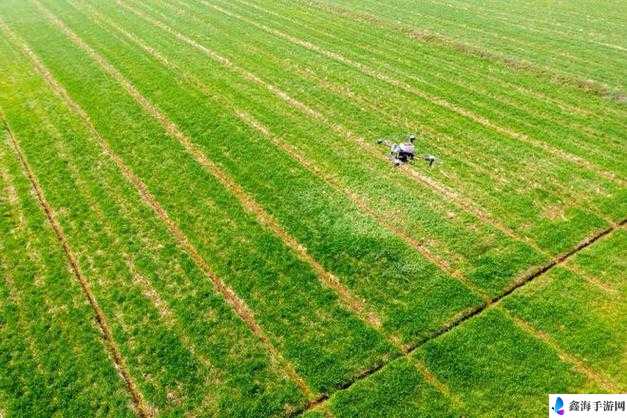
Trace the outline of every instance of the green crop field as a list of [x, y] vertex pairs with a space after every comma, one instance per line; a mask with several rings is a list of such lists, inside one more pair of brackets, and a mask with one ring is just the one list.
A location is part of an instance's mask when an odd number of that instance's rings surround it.
[[[627, 2], [612, 1], [324, 0], [2, 0], [0, 8], [0, 417], [97, 416], [336, 416], [546, 416], [549, 393], [623, 393], [627, 391], [627, 107]], [[378, 138], [399, 139], [416, 132], [419, 159], [395, 168]], [[421, 159], [426, 153], [438, 157], [432, 168]]]

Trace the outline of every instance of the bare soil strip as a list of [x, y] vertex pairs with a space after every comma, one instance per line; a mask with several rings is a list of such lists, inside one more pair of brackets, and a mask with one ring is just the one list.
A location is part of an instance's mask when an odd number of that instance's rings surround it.
[[[619, 223], [608, 228], [600, 231], [582, 241], [572, 249], [562, 254], [516, 283], [493, 299], [490, 304], [469, 309], [458, 314], [447, 324], [432, 333], [420, 341], [419, 343], [405, 351], [402, 357], [407, 357], [421, 346], [434, 339], [449, 332], [454, 329], [483, 312], [487, 308], [498, 304], [505, 297], [556, 267], [561, 265], [582, 250], [593, 244], [600, 239], [623, 227], [627, 224], [627, 218]], [[338, 390], [346, 390], [358, 381], [362, 380], [384, 368], [389, 362], [380, 365], [366, 372], [347, 384]], [[298, 411], [297, 415], [302, 415], [317, 404], [313, 404], [301, 411]], [[580, 362], [569, 355], [570, 364], [576, 364], [573, 360]], [[327, 402], [323, 400], [318, 403]]]
[[57, 221], [53, 209], [45, 197], [39, 183], [30, 167], [22, 151], [5, 118], [5, 124], [11, 143], [27, 177], [30, 181], [38, 201], [57, 237], [68, 260], [71, 269], [79, 283], [94, 312], [96, 321], [103, 337], [105, 345], [113, 359], [116, 368], [122, 377], [132, 398], [137, 414], [142, 417], [153, 417], [153, 411], [146, 403], [134, 380], [131, 376], [110, 329], [105, 315], [92, 292], [88, 281], [81, 271], [76, 258], [69, 245], [61, 226]]
[[607, 377], [596, 371], [591, 368], [575, 356], [567, 352], [549, 335], [542, 331], [538, 330], [524, 320], [506, 309], [500, 309], [524, 332], [531, 335], [541, 341], [555, 351], [560, 359], [566, 363], [573, 365], [577, 370], [583, 374], [590, 380], [600, 385], [602, 389], [610, 393], [619, 393], [620, 389]]
[[107, 142], [99, 133], [88, 115], [69, 95], [63, 86], [58, 82], [33, 51], [22, 41], [0, 20], [0, 27], [14, 41], [31, 60], [38, 71], [44, 78], [55, 93], [61, 98], [72, 111], [80, 117], [101, 149], [103, 153], [113, 161], [129, 183], [135, 187], [143, 202], [152, 209], [159, 218], [167, 227], [176, 240], [180, 247], [184, 249], [197, 265], [211, 281], [214, 287], [230, 305], [240, 318], [265, 346], [274, 364], [282, 368], [286, 374], [303, 392], [310, 399], [314, 399], [315, 395], [304, 381], [296, 372], [293, 366], [284, 359], [280, 353], [272, 344], [254, 318], [254, 314], [242, 300], [236, 295], [234, 291], [224, 284], [220, 278], [213, 274], [209, 266], [175, 223], [171, 220], [166, 212], [150, 192], [147, 187], [130, 169], [117, 154], [112, 151]]
[[298, 255], [300, 259], [311, 266], [322, 283], [337, 293], [344, 305], [357, 314], [365, 321], [374, 327], [380, 327], [381, 321], [377, 314], [367, 309], [363, 301], [356, 297], [331, 273], [325, 270], [323, 266], [311, 256], [305, 247], [281, 227], [277, 220], [250, 196], [240, 185], [215, 163], [209, 159], [197, 145], [174, 123], [153, 104], [127, 79], [103, 57], [94, 50], [72, 31], [59, 19], [41, 6], [47, 17], [65, 33], [68, 38], [87, 53], [91, 58], [99, 64], [104, 71], [121, 84], [130, 96], [149, 114], [158, 121], [169, 135], [181, 143], [194, 160], [220, 181], [220, 183], [236, 197], [244, 209], [256, 217], [259, 222], [267, 227]]
[[478, 115], [471, 111], [449, 102], [441, 97], [434, 96], [358, 62], [352, 60], [338, 53], [327, 50], [308, 41], [300, 39], [247, 18], [201, 0], [203, 4], [227, 15], [240, 20], [283, 39], [334, 60], [357, 69], [364, 74], [387, 83], [462, 116], [498, 133], [520, 141], [541, 149], [551, 155], [576, 164], [604, 177], [612, 181], [617, 181], [616, 175], [599, 167], [587, 160], [544, 142], [531, 137], [527, 135], [499, 125], [482, 116]]

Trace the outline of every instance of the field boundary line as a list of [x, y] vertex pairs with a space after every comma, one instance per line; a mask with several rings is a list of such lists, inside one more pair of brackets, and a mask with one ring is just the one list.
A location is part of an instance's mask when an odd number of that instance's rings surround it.
[[603, 82], [585, 79], [578, 76], [540, 65], [524, 59], [509, 57], [503, 54], [493, 52], [479, 46], [453, 39], [432, 31], [415, 28], [399, 22], [393, 22], [388, 19], [365, 12], [354, 12], [340, 6], [332, 6], [328, 4], [322, 4], [318, 1], [312, 0], [306, 0], [307, 4], [334, 14], [341, 14], [352, 19], [357, 19], [368, 24], [376, 24], [402, 34], [419, 42], [436, 44], [457, 51], [466, 55], [473, 56], [491, 62], [497, 62], [514, 71], [522, 71], [545, 78], [556, 84], [565, 84], [587, 93], [618, 102], [625, 102], [625, 93], [617, 89], [613, 89]]
[[[486, 302], [489, 300], [489, 296], [483, 291], [467, 280], [465, 276], [456, 270], [451, 268], [449, 264], [440, 257], [430, 252], [424, 245], [398, 229], [393, 227], [380, 216], [362, 199], [331, 176], [325, 174], [323, 170], [318, 167], [312, 162], [301, 156], [294, 147], [274, 134], [265, 126], [258, 121], [251, 115], [239, 109], [228, 100], [226, 105], [241, 121], [259, 132], [269, 140], [272, 144], [281, 149], [295, 161], [312, 174], [322, 180], [333, 189], [342, 193], [347, 197], [363, 212], [373, 218], [390, 232], [403, 240], [418, 251], [428, 260], [455, 278]], [[107, 20], [107, 24], [115, 28], [141, 47], [150, 54], [163, 65], [178, 72], [206, 96], [213, 97], [208, 86], [196, 77], [188, 73], [177, 65], [171, 62], [151, 47], [131, 34], [125, 31], [114, 23]]]
[[[4, 122], [10, 141], [26, 175], [30, 182], [34, 193], [40, 206], [52, 228], [64, 252], [72, 272], [79, 283], [92, 309], [106, 347], [112, 357], [115, 366], [125, 382], [134, 404], [135, 409], [140, 417], [152, 417], [154, 413], [152, 407], [148, 406], [130, 373], [111, 331], [105, 314], [99, 305], [91, 289], [89, 282], [80, 269], [77, 259], [72, 250], [61, 226], [58, 222], [53, 209], [47, 200], [40, 185], [25, 156], [4, 115], [0, 115]], [[0, 27], [6, 30], [4, 21], [0, 20]]]
[[[617, 224], [596, 232], [596, 233], [583, 240], [573, 248], [563, 253], [546, 264], [538, 268], [532, 273], [510, 286], [511, 287], [492, 299], [492, 303], [482, 306], [467, 309], [455, 315], [449, 323], [442, 327], [436, 330], [406, 351], [402, 356], [397, 358], [408, 358], [415, 351], [423, 345], [455, 329], [469, 320], [477, 316], [487, 309], [496, 306], [506, 297], [550, 271], [554, 268], [561, 265], [581, 251], [589, 247], [602, 238], [627, 225], [627, 217]], [[349, 383], [337, 391], [348, 389], [357, 382], [365, 379], [383, 369], [394, 359], [359, 376]], [[295, 414], [301, 416], [312, 408], [311, 405]], [[321, 403], [326, 403], [327, 399], [318, 402]]]
[[326, 57], [354, 68], [367, 75], [422, 98], [440, 107], [455, 113], [498, 133], [541, 149], [549, 154], [580, 166], [611, 181], [618, 181], [616, 174], [599, 167], [587, 160], [548, 143], [538, 140], [527, 135], [511, 129], [503, 127], [486, 118], [460, 106], [452, 103], [442, 98], [423, 91], [391, 76], [373, 69], [366, 65], [350, 59], [339, 53], [331, 51], [312, 43], [272, 28], [248, 18], [209, 3], [204, 0], [200, 0], [201, 3], [226, 15], [240, 20], [301, 47], [308, 49]]
[[40, 5], [48, 18], [75, 44], [89, 55], [107, 74], [117, 81], [130, 96], [151, 116], [159, 123], [168, 135], [178, 141], [195, 161], [221, 183], [223, 187], [231, 193], [245, 210], [254, 216], [257, 221], [266, 227], [297, 255], [299, 259], [309, 265], [323, 284], [335, 292], [345, 307], [355, 313], [363, 320], [371, 326], [377, 328], [381, 326], [381, 320], [375, 312], [369, 311], [363, 301], [353, 295], [340, 281], [336, 276], [325, 269], [296, 238], [292, 236], [281, 226], [277, 220], [258, 203], [226, 172], [213, 161], [173, 122], [156, 106], [139, 91], [125, 76], [70, 29], [62, 21]]
[[89, 116], [71, 97], [63, 87], [30, 48], [16, 37], [0, 19], [0, 27], [10, 34], [12, 39], [19, 43], [24, 53], [29, 56], [36, 68], [52, 89], [66, 104], [69, 108], [79, 116], [104, 154], [114, 162], [124, 177], [136, 190], [144, 203], [154, 211], [156, 215], [166, 226], [175, 239], [178, 245], [185, 250], [195, 263], [211, 281], [214, 288], [232, 308], [241, 320], [262, 343], [268, 352], [273, 363], [283, 369], [284, 373], [297, 385], [310, 400], [314, 395], [307, 385], [297, 373], [291, 364], [284, 360], [281, 354], [272, 344], [261, 328], [254, 319], [254, 315], [244, 302], [239, 299], [235, 292], [223, 283], [221, 279], [213, 274], [208, 265], [188, 240], [179, 228], [169, 217], [165, 211], [148, 190], [147, 186], [130, 169], [111, 148], [95, 127]]
[[575, 367], [577, 371], [585, 375], [588, 379], [593, 381], [600, 385], [602, 389], [612, 393], [619, 393], [620, 389], [612, 383], [610, 379], [592, 368], [576, 356], [566, 351], [555, 339], [545, 332], [537, 329], [528, 322], [512, 312], [504, 308], [499, 310], [505, 312], [506, 316], [521, 330], [550, 347], [558, 356], [561, 360]]

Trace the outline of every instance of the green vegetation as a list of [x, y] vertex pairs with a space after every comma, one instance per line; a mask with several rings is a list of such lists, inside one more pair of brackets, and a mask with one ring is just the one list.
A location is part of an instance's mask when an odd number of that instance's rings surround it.
[[[583, 90], [576, 80], [589, 78], [623, 89], [625, 57], [615, 50], [603, 65], [583, 65], [624, 44], [624, 32], [599, 32], [582, 44], [573, 33], [579, 14], [565, 6], [554, 23], [528, 13], [525, 21], [507, 26], [528, 10], [516, 2], [511, 12], [455, 0], [447, 10], [433, 2], [217, 0], [173, 1], [6, 0], [0, 4], [0, 117], [3, 122], [0, 167], [0, 415], [166, 415], [275, 416], [296, 414], [350, 416], [501, 415], [514, 407], [523, 414], [542, 415], [548, 392], [625, 390], [625, 258], [627, 243], [622, 223], [627, 212], [625, 127], [627, 112], [622, 101]], [[394, 169], [375, 139], [419, 132], [419, 153], [434, 153], [442, 162], [430, 169], [421, 162]], [[531, 273], [605, 229], [608, 234], [528, 283]], [[535, 68], [513, 69], [501, 55], [532, 62]], [[600, 7], [593, 18], [613, 26]], [[462, 50], [460, 42], [491, 51]], [[575, 58], [562, 66], [557, 58], [566, 54]], [[598, 26], [586, 21], [586, 32]]]

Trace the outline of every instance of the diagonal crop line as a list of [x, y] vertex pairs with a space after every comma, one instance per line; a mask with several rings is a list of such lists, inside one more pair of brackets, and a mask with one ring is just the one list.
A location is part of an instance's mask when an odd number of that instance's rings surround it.
[[113, 161], [127, 181], [135, 188], [144, 203], [154, 211], [156, 215], [166, 226], [180, 247], [191, 257], [194, 262], [210, 280], [216, 291], [220, 293], [224, 299], [245, 324], [262, 343], [270, 355], [272, 362], [282, 368], [286, 374], [303, 392], [310, 400], [315, 396], [306, 383], [296, 372], [293, 366], [283, 358], [280, 352], [274, 347], [262, 328], [258, 325], [250, 308], [217, 276], [212, 271], [209, 266], [196, 249], [189, 241], [177, 224], [173, 222], [161, 205], [149, 191], [147, 187], [109, 146], [107, 142], [98, 131], [88, 115], [69, 95], [65, 89], [53, 76], [31, 49], [13, 33], [0, 18], [0, 28], [21, 47], [22, 51], [29, 57], [37, 70], [46, 81], [57, 96], [61, 98], [72, 111], [79, 116], [104, 154]]
[[143, 294], [151, 303], [167, 327], [172, 331], [187, 350], [191, 353], [193, 357], [209, 371], [216, 370], [210, 360], [198, 350], [198, 346], [186, 333], [182, 332], [179, 328], [183, 327], [180, 321], [167, 302], [162, 298], [160, 294], [153, 286], [151, 282], [138, 271], [133, 261], [130, 258], [126, 260], [135, 285], [140, 289]]
[[[333, 189], [342, 193], [362, 211], [375, 220], [390, 232], [403, 240], [418, 251], [429, 261], [448, 273], [487, 303], [489, 297], [486, 293], [471, 282], [461, 273], [450, 266], [448, 262], [438, 255], [433, 253], [421, 243], [407, 234], [374, 211], [365, 200], [356, 194], [334, 177], [311, 161], [301, 156], [295, 148], [285, 141], [272, 133], [269, 129], [247, 113], [237, 108], [226, 98], [222, 99], [228, 102], [227, 107], [243, 122], [258, 131], [274, 145], [282, 150], [305, 169], [322, 180]], [[209, 86], [197, 78], [163, 56], [153, 48], [107, 19], [103, 18], [98, 12], [92, 10], [93, 15], [97, 18], [103, 20], [110, 26], [138, 45], [160, 63], [185, 78], [201, 92], [210, 98], [214, 97]]]
[[68, 242], [61, 225], [57, 221], [54, 210], [47, 200], [40, 185], [25, 156], [4, 115], [0, 115], [4, 120], [8, 136], [24, 172], [29, 180], [40, 207], [44, 213], [56, 236], [66, 257], [72, 272], [79, 283], [93, 311], [105, 345], [114, 362], [115, 367], [121, 375], [133, 400], [135, 410], [140, 417], [152, 417], [154, 413], [146, 403], [128, 369], [124, 359], [116, 343], [110, 328], [105, 314], [99, 305], [91, 289], [89, 282], [80, 269], [77, 259]]
[[[163, 322], [176, 336], [181, 341], [183, 345], [192, 355], [200, 363], [208, 370], [213, 370], [213, 367], [207, 357], [198, 352], [197, 345], [184, 333], [180, 332], [179, 328], [183, 326], [166, 301], [164, 301], [161, 295], [148, 279], [141, 274], [130, 255], [124, 252], [127, 265], [133, 279], [133, 283], [139, 288], [144, 296], [153, 306], [160, 316]], [[115, 235], [107, 223], [99, 203], [93, 199], [93, 196], [85, 188], [85, 181], [80, 170], [76, 166], [73, 161], [68, 155], [62, 145], [57, 145], [54, 150], [64, 159], [68, 160], [68, 168], [79, 192], [86, 198], [89, 205], [94, 212], [96, 219], [102, 223], [104, 231], [116, 247], [116, 252], [119, 248], [120, 240], [119, 236]], [[62, 137], [56, 126], [49, 120], [46, 114], [41, 114], [40, 117], [46, 129], [58, 140], [62, 142]], [[3, 174], [0, 169], [0, 176]]]
[[[574, 247], [568, 251], [563, 253], [540, 268], [529, 274], [519, 281], [513, 284], [499, 295], [493, 298], [492, 302], [487, 305], [471, 308], [457, 314], [451, 321], [432, 333], [428, 336], [406, 351], [401, 358], [408, 358], [417, 349], [430, 341], [435, 339], [455, 329], [469, 320], [477, 316], [487, 309], [496, 306], [506, 297], [540, 277], [547, 273], [557, 266], [562, 266], [572, 257], [581, 251], [590, 246], [602, 238], [627, 225], [627, 217], [619, 223], [611, 226], [594, 234], [583, 240]], [[339, 390], [345, 390], [349, 388], [357, 382], [367, 378], [381, 370], [391, 362], [375, 367], [347, 384]], [[297, 415], [302, 415], [313, 407], [311, 405], [297, 413]], [[313, 405], [327, 402], [326, 398]]]
[[214, 162], [173, 122], [140, 92], [128, 79], [69, 28], [65, 24], [36, 1], [35, 3], [45, 14], [48, 19], [52, 22], [75, 44], [89, 55], [108, 75], [115, 79], [134, 100], [150, 115], [157, 120], [169, 136], [177, 140], [194, 159], [201, 166], [213, 176], [231, 193], [235, 196], [245, 210], [254, 216], [260, 223], [268, 228], [303, 261], [311, 267], [321, 282], [336, 293], [344, 305], [350, 310], [355, 313], [371, 326], [377, 328], [381, 326], [381, 321], [376, 313], [368, 310], [363, 301], [353, 295], [340, 281], [335, 275], [329, 272], [315, 259], [311, 255], [304, 246], [280, 226], [279, 222], [258, 203], [227, 173]]
[[537, 329], [517, 315], [503, 307], [500, 311], [505, 313], [514, 324], [521, 330], [537, 339], [555, 351], [561, 360], [573, 366], [590, 380], [600, 385], [602, 389], [611, 393], [619, 393], [620, 389], [606, 376], [590, 367], [583, 361], [576, 356], [564, 350], [557, 341], [547, 333]]
[[552, 155], [583, 167], [612, 181], [616, 181], [616, 175], [599, 167], [587, 160], [542, 141], [532, 138], [527, 135], [499, 125], [480, 115], [452, 103], [440, 97], [432, 95], [363, 64], [350, 59], [339, 53], [327, 50], [317, 45], [272, 28], [202, 0], [201, 3], [224, 14], [252, 25], [277, 37], [282, 38], [294, 44], [315, 52], [326, 57], [356, 69], [371, 77], [385, 82], [393, 86], [420, 97], [443, 108], [458, 114], [472, 121], [501, 134], [539, 148]]

